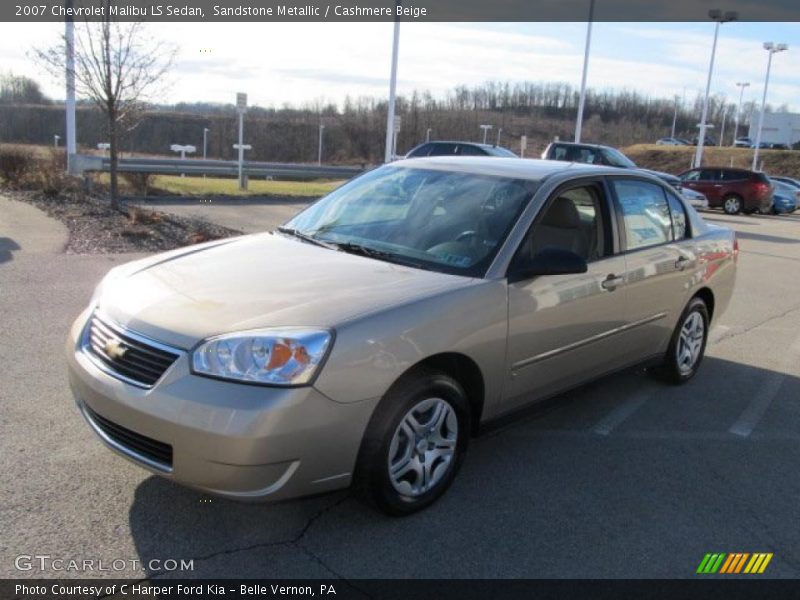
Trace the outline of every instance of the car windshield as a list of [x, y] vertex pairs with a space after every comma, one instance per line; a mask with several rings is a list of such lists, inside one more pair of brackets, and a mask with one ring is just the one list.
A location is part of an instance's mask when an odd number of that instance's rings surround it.
[[538, 182], [477, 174], [405, 167], [384, 166], [351, 181], [320, 200], [289, 221], [280, 231], [337, 249], [414, 267], [473, 277], [482, 277], [511, 228], [536, 189]]
[[604, 151], [606, 159], [611, 166], [626, 168], [637, 168], [637, 165], [630, 159], [621, 152], [613, 148], [605, 148]]

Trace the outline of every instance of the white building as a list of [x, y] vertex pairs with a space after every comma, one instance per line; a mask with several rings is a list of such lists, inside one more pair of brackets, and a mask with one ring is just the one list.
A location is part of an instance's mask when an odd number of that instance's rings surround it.
[[[796, 113], [765, 113], [762, 130], [761, 141], [769, 143], [779, 143], [791, 145], [800, 142], [800, 114]], [[756, 140], [759, 118], [759, 113], [754, 112], [750, 121], [749, 136], [754, 142]]]

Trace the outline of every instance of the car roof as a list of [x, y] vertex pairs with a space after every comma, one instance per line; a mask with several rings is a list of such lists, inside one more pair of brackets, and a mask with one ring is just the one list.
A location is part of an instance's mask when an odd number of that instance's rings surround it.
[[641, 173], [646, 177], [650, 176], [638, 170], [594, 165], [589, 164], [551, 160], [496, 157], [475, 157], [440, 156], [436, 157], [424, 157], [401, 160], [389, 164], [405, 168], [422, 168], [446, 171], [450, 171], [538, 181], [556, 173], [570, 172], [576, 176], [619, 175], [628, 175]]
[[567, 146], [575, 146], [595, 148], [610, 148], [612, 147], [604, 145], [598, 144], [584, 143], [561, 141], [555, 141], [550, 144], [555, 144]]
[[468, 145], [487, 149], [499, 147], [495, 145], [468, 141], [448, 140], [430, 140], [432, 141], [422, 143], [417, 146], [418, 147], [429, 144], [449, 144]]

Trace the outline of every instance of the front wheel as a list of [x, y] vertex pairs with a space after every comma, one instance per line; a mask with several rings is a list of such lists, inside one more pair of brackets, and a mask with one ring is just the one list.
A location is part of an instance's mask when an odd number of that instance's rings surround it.
[[695, 297], [689, 303], [682, 314], [674, 331], [666, 354], [663, 363], [653, 371], [664, 381], [675, 384], [683, 384], [695, 375], [703, 358], [708, 336], [710, 322], [707, 308], [705, 303], [702, 299]]
[[359, 490], [365, 498], [387, 514], [398, 516], [411, 514], [432, 504], [449, 488], [457, 473], [467, 447], [470, 430], [469, 407], [465, 392], [458, 382], [443, 373], [425, 370], [420, 370], [400, 379], [383, 398], [369, 424], [359, 455], [356, 477]]

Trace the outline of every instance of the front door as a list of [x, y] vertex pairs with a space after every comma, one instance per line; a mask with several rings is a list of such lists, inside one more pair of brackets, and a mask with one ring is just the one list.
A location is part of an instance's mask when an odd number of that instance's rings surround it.
[[509, 325], [507, 364], [507, 380], [504, 409], [508, 410], [595, 377], [616, 368], [630, 360], [630, 353], [626, 345], [627, 301], [624, 280], [626, 265], [624, 257], [616, 253], [611, 216], [611, 206], [603, 182], [597, 181], [559, 190], [548, 201], [518, 250], [533, 255], [547, 246], [569, 250], [582, 256], [588, 261], [588, 272], [580, 274], [540, 276], [508, 285]]

